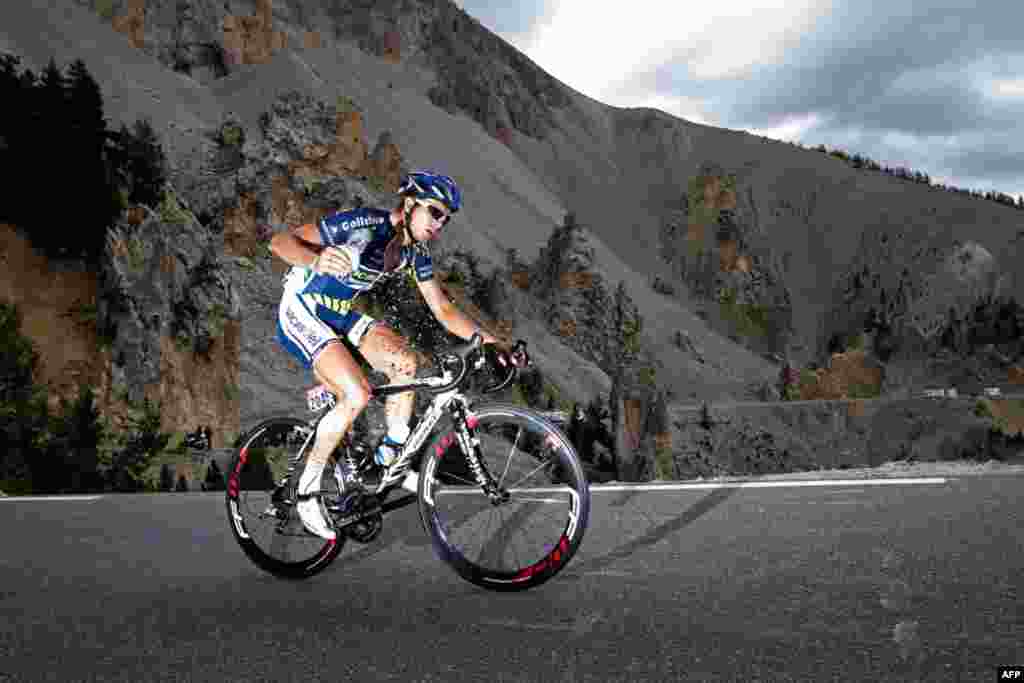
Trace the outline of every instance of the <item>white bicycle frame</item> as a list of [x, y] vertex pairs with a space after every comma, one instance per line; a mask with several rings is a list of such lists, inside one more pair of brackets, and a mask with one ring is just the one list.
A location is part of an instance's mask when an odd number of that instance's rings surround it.
[[[414, 454], [418, 451], [451, 404], [455, 402], [459, 403], [465, 413], [469, 413], [468, 401], [457, 388], [436, 395], [403, 447], [396, 462], [392, 464], [373, 492], [379, 494], [400, 480], [404, 489], [416, 494], [418, 483], [418, 473], [409, 469]], [[441, 377], [432, 377], [402, 385], [388, 384], [375, 387], [374, 391], [382, 395], [419, 388], [444, 386], [452, 380], [452, 373], [446, 369]], [[320, 384], [306, 391], [310, 410], [319, 411], [326, 407], [331, 408], [337, 403], [337, 397], [324, 385]], [[311, 432], [296, 457], [296, 465], [302, 458], [315, 436], [319, 418], [311, 423]], [[346, 490], [345, 476], [339, 461], [335, 467], [335, 477], [342, 492]], [[461, 430], [457, 430], [460, 442], [467, 438]], [[463, 447], [468, 451], [469, 443], [462, 443]]]

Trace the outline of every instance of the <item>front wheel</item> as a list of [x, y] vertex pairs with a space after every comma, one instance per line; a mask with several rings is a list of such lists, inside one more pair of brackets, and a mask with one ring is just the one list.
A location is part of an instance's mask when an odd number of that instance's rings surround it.
[[[420, 464], [419, 501], [421, 519], [440, 557], [467, 581], [496, 591], [518, 591], [534, 587], [554, 577], [570, 561], [581, 543], [589, 518], [590, 490], [582, 465], [566, 435], [541, 415], [514, 405], [487, 405], [468, 414], [465, 426], [455, 425], [439, 433], [428, 445]], [[481, 470], [476, 473], [463, 445], [477, 453]], [[493, 487], [486, 493], [478, 482], [478, 473]]]

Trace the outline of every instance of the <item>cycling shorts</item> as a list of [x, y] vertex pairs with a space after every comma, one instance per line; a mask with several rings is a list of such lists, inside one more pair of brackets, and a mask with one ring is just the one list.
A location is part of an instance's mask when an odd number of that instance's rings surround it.
[[279, 306], [277, 333], [278, 341], [307, 369], [312, 369], [315, 359], [326, 346], [333, 341], [346, 341], [357, 349], [368, 329], [377, 321], [373, 318], [350, 308], [343, 316], [334, 315], [331, 325], [316, 315], [316, 311], [297, 292], [286, 292]]

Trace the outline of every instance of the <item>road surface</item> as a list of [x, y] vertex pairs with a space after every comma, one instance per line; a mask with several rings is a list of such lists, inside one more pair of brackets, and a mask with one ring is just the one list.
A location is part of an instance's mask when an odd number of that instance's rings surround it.
[[838, 482], [815, 486], [812, 475], [736, 480], [770, 487], [736, 488], [736, 482], [707, 482], [663, 488], [594, 486], [592, 517], [581, 551], [563, 573], [537, 590], [505, 596], [463, 582], [434, 556], [413, 505], [387, 516], [381, 537], [367, 547], [350, 544], [327, 572], [302, 583], [284, 582], [263, 573], [245, 559], [229, 532], [221, 494], [108, 495], [97, 498], [0, 501], [0, 681], [817, 681], [992, 681], [997, 665], [1024, 663], [1024, 553], [1021, 468], [1007, 468], [1003, 474]]

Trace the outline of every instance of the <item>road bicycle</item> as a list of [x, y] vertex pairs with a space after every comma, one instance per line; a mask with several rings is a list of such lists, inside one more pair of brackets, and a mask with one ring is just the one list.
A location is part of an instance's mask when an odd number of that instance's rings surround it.
[[[329, 541], [306, 532], [298, 516], [296, 490], [302, 463], [312, 446], [318, 423], [338, 399], [322, 384], [307, 390], [308, 409], [320, 415], [312, 420], [275, 416], [256, 425], [241, 440], [227, 473], [226, 502], [230, 527], [246, 556], [262, 569], [282, 578], [303, 579], [321, 572], [337, 558], [347, 539], [366, 544], [378, 537], [386, 514], [417, 501], [420, 519], [438, 557], [468, 582], [497, 591], [519, 591], [537, 586], [552, 578], [567, 565], [580, 546], [589, 520], [590, 492], [584, 469], [567, 435], [544, 415], [519, 405], [473, 401], [459, 389], [488, 363], [478, 334], [471, 341], [433, 356], [434, 366], [440, 372], [405, 385], [381, 384], [371, 386], [374, 400], [405, 391], [425, 391], [435, 396], [414, 427], [395, 463], [388, 469], [378, 468], [368, 447], [347, 435], [328, 460], [318, 493], [338, 538]], [[503, 380], [481, 390], [484, 394], [500, 391], [517, 375], [513, 366]], [[401, 498], [387, 500], [398, 489], [410, 492]], [[375, 471], [381, 474], [374, 483], [371, 474]], [[470, 541], [482, 537], [475, 547]]]

